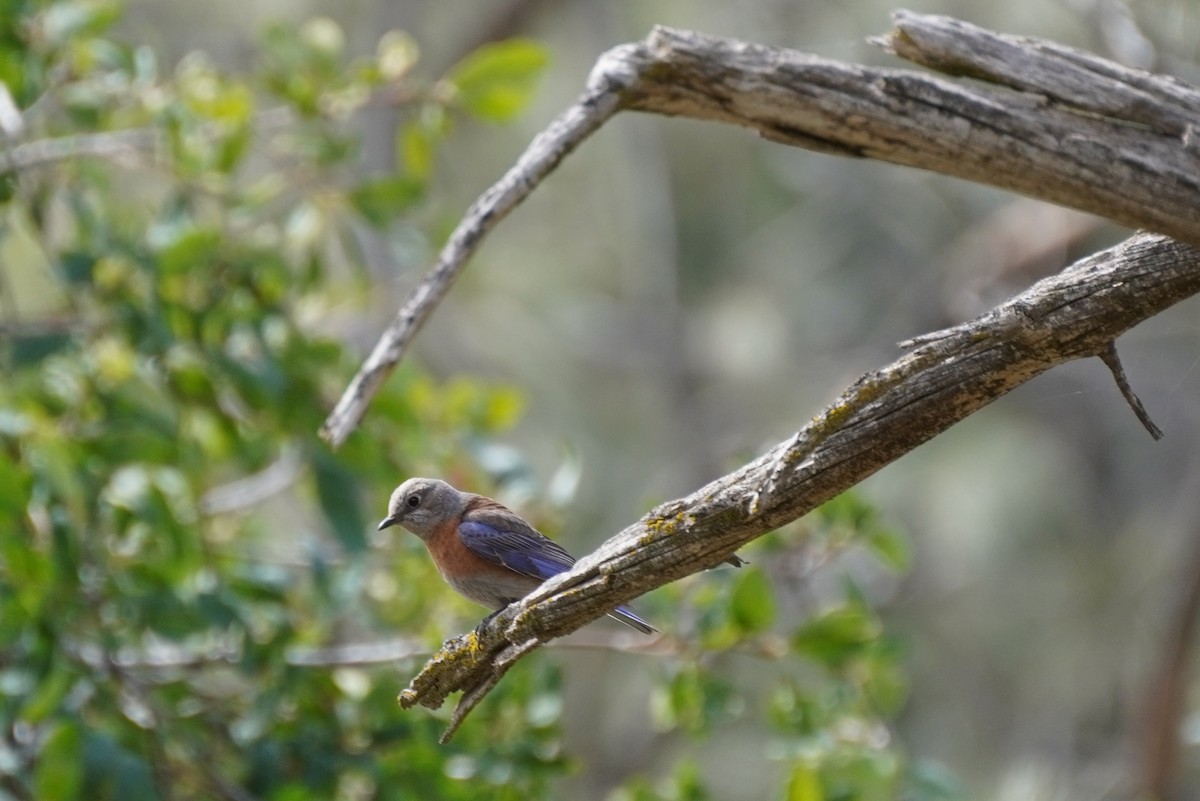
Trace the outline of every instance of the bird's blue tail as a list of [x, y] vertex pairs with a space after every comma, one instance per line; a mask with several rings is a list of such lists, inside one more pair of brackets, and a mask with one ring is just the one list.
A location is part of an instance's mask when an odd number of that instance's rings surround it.
[[607, 614], [611, 617], [647, 635], [651, 635], [656, 633], [656, 629], [647, 623], [625, 606], [621, 606]]

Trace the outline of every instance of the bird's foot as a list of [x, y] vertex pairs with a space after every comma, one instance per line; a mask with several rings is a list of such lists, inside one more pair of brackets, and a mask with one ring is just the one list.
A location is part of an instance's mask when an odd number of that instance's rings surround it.
[[474, 630], [476, 637], [480, 637], [489, 622], [497, 616], [506, 607], [502, 607], [485, 616], [477, 625]]

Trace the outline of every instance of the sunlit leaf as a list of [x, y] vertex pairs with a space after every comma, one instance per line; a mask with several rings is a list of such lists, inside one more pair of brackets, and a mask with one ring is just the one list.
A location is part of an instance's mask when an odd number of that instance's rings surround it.
[[489, 431], [503, 431], [512, 427], [519, 419], [524, 412], [525, 404], [525, 396], [520, 390], [514, 387], [498, 387], [487, 395], [482, 421], [483, 427]]
[[401, 30], [394, 30], [386, 33], [381, 37], [377, 47], [377, 64], [380, 75], [385, 81], [394, 82], [402, 80], [419, 60], [420, 50], [418, 43], [408, 32]]
[[158, 264], [165, 273], [187, 272], [192, 270], [207, 271], [211, 269], [213, 260], [222, 240], [220, 231], [207, 227], [183, 225], [169, 229], [162, 229], [164, 235], [161, 240], [164, 245], [158, 256]]
[[22, 512], [28, 501], [28, 494], [31, 479], [27, 471], [17, 464], [0, 453], [0, 512], [8, 514], [18, 514]]
[[434, 139], [428, 129], [418, 121], [413, 121], [401, 127], [397, 135], [398, 160], [412, 177], [421, 181], [427, 181], [433, 169], [435, 146]]
[[512, 39], [506, 41], [485, 45], [468, 56], [450, 72], [446, 79], [457, 88], [457, 99], [467, 110], [483, 119], [494, 122], [503, 122], [511, 119], [525, 107], [549, 58], [546, 49], [540, 43], [526, 39]]
[[340, 25], [331, 18], [322, 16], [308, 20], [300, 28], [300, 40], [314, 50], [329, 58], [335, 58], [341, 54], [345, 44], [345, 35]]
[[74, 0], [74, 2], [60, 2], [49, 6], [40, 21], [41, 33], [53, 45], [60, 46], [66, 43], [68, 39], [80, 35], [100, 33], [118, 19], [121, 13], [121, 5], [116, 2], [106, 2], [102, 0]]
[[801, 761], [794, 765], [789, 775], [786, 788], [786, 801], [825, 801], [825, 795], [821, 785], [819, 774], [815, 766], [805, 761]]

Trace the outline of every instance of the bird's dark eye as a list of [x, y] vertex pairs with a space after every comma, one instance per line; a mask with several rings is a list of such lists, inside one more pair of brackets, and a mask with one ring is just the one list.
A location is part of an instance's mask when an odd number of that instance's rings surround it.
[[406, 502], [407, 506], [413, 509], [417, 508], [420, 504], [420, 496], [416, 494], [412, 494], [407, 497]]

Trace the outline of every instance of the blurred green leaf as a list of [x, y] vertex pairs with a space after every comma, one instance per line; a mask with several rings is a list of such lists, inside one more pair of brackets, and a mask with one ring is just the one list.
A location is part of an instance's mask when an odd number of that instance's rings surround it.
[[16, 192], [18, 185], [16, 177], [13, 173], [0, 174], [0, 204], [5, 204], [12, 200]]
[[156, 789], [148, 761], [124, 747], [108, 734], [95, 731], [88, 731], [84, 741], [82, 765], [88, 789], [88, 801], [159, 801], [160, 797]]
[[121, 3], [102, 0], [75, 0], [75, 2], [61, 2], [48, 6], [40, 21], [42, 34], [52, 46], [62, 46], [71, 38], [82, 35], [101, 33], [119, 19], [121, 12]]
[[880, 748], [872, 748], [856, 743], [847, 743], [844, 747], [828, 752], [821, 765], [821, 780], [826, 795], [833, 798], [851, 798], [863, 801], [894, 801], [901, 774], [901, 763], [897, 755], [890, 751]]
[[19, 514], [23, 511], [28, 498], [30, 483], [30, 478], [27, 472], [0, 451], [0, 512], [6, 512], [10, 514]]
[[13, 536], [0, 537], [0, 553], [5, 569], [5, 577], [14, 594], [14, 600], [19, 603], [24, 614], [31, 618], [39, 618], [42, 612], [42, 606], [48, 594], [53, 588], [51, 564], [45, 555]]
[[911, 554], [908, 541], [900, 532], [880, 526], [875, 526], [866, 534], [866, 542], [871, 551], [889, 568], [897, 572], [904, 572], [908, 570], [911, 562]]
[[34, 692], [25, 702], [21, 709], [20, 716], [23, 721], [33, 724], [39, 723], [53, 713], [74, 682], [75, 674], [61, 661], [56, 661], [47, 675], [43, 676]]
[[93, 276], [93, 269], [97, 260], [94, 254], [80, 251], [73, 251], [62, 254], [59, 259], [59, 267], [64, 277], [71, 283], [78, 284], [90, 282]]
[[58, 353], [71, 346], [72, 342], [71, 333], [61, 332], [40, 333], [17, 334], [13, 337], [10, 344], [12, 351], [12, 366], [18, 368], [37, 365], [54, 354]]
[[397, 160], [411, 177], [423, 183], [430, 178], [434, 165], [435, 139], [427, 127], [416, 120], [400, 127], [397, 136]]
[[878, 513], [858, 492], [852, 489], [842, 493], [821, 505], [817, 511], [817, 517], [827, 526], [841, 526], [851, 530], [860, 530], [865, 528], [874, 521]]
[[881, 631], [878, 621], [870, 611], [858, 605], [851, 605], [834, 609], [807, 622], [793, 637], [793, 646], [804, 655], [833, 669], [841, 668], [849, 661], [863, 655], [864, 649], [879, 638]]
[[34, 795], [41, 801], [70, 801], [79, 798], [83, 785], [82, 737], [77, 723], [60, 722], [55, 725], [44, 741], [33, 779]]
[[321, 509], [337, 537], [348, 550], [354, 552], [363, 550], [366, 546], [367, 522], [361, 508], [361, 499], [356, 476], [345, 467], [323, 447], [315, 446], [310, 451], [310, 460], [316, 485], [318, 500]]
[[774, 621], [775, 615], [774, 595], [769, 581], [763, 572], [756, 568], [747, 568], [741, 572], [733, 590], [730, 602], [731, 615], [735, 624], [745, 633], [753, 634], [768, 630]]
[[446, 79], [457, 88], [457, 100], [469, 111], [482, 119], [494, 122], [504, 122], [513, 118], [527, 105], [538, 80], [549, 59], [548, 53], [540, 43], [526, 39], [513, 39], [486, 45], [469, 55], [452, 70]]
[[694, 665], [686, 665], [673, 670], [665, 687], [660, 689], [655, 697], [654, 710], [658, 721], [663, 727], [678, 728], [694, 734], [706, 733], [716, 724], [734, 716], [739, 707], [732, 686], [723, 678], [709, 673]]
[[815, 767], [807, 762], [801, 761], [794, 765], [789, 775], [785, 792], [787, 801], [825, 801], [825, 795], [821, 785], [819, 774]]
[[382, 228], [394, 223], [402, 213], [422, 198], [424, 190], [423, 182], [409, 176], [394, 176], [366, 182], [360, 185], [350, 193], [349, 198], [355, 209], [374, 226]]
[[904, 650], [895, 640], [888, 638], [881, 638], [876, 647], [872, 648], [864, 673], [861, 678], [863, 691], [876, 709], [886, 715], [894, 715], [900, 712], [908, 696], [909, 684], [908, 677], [904, 662]]

